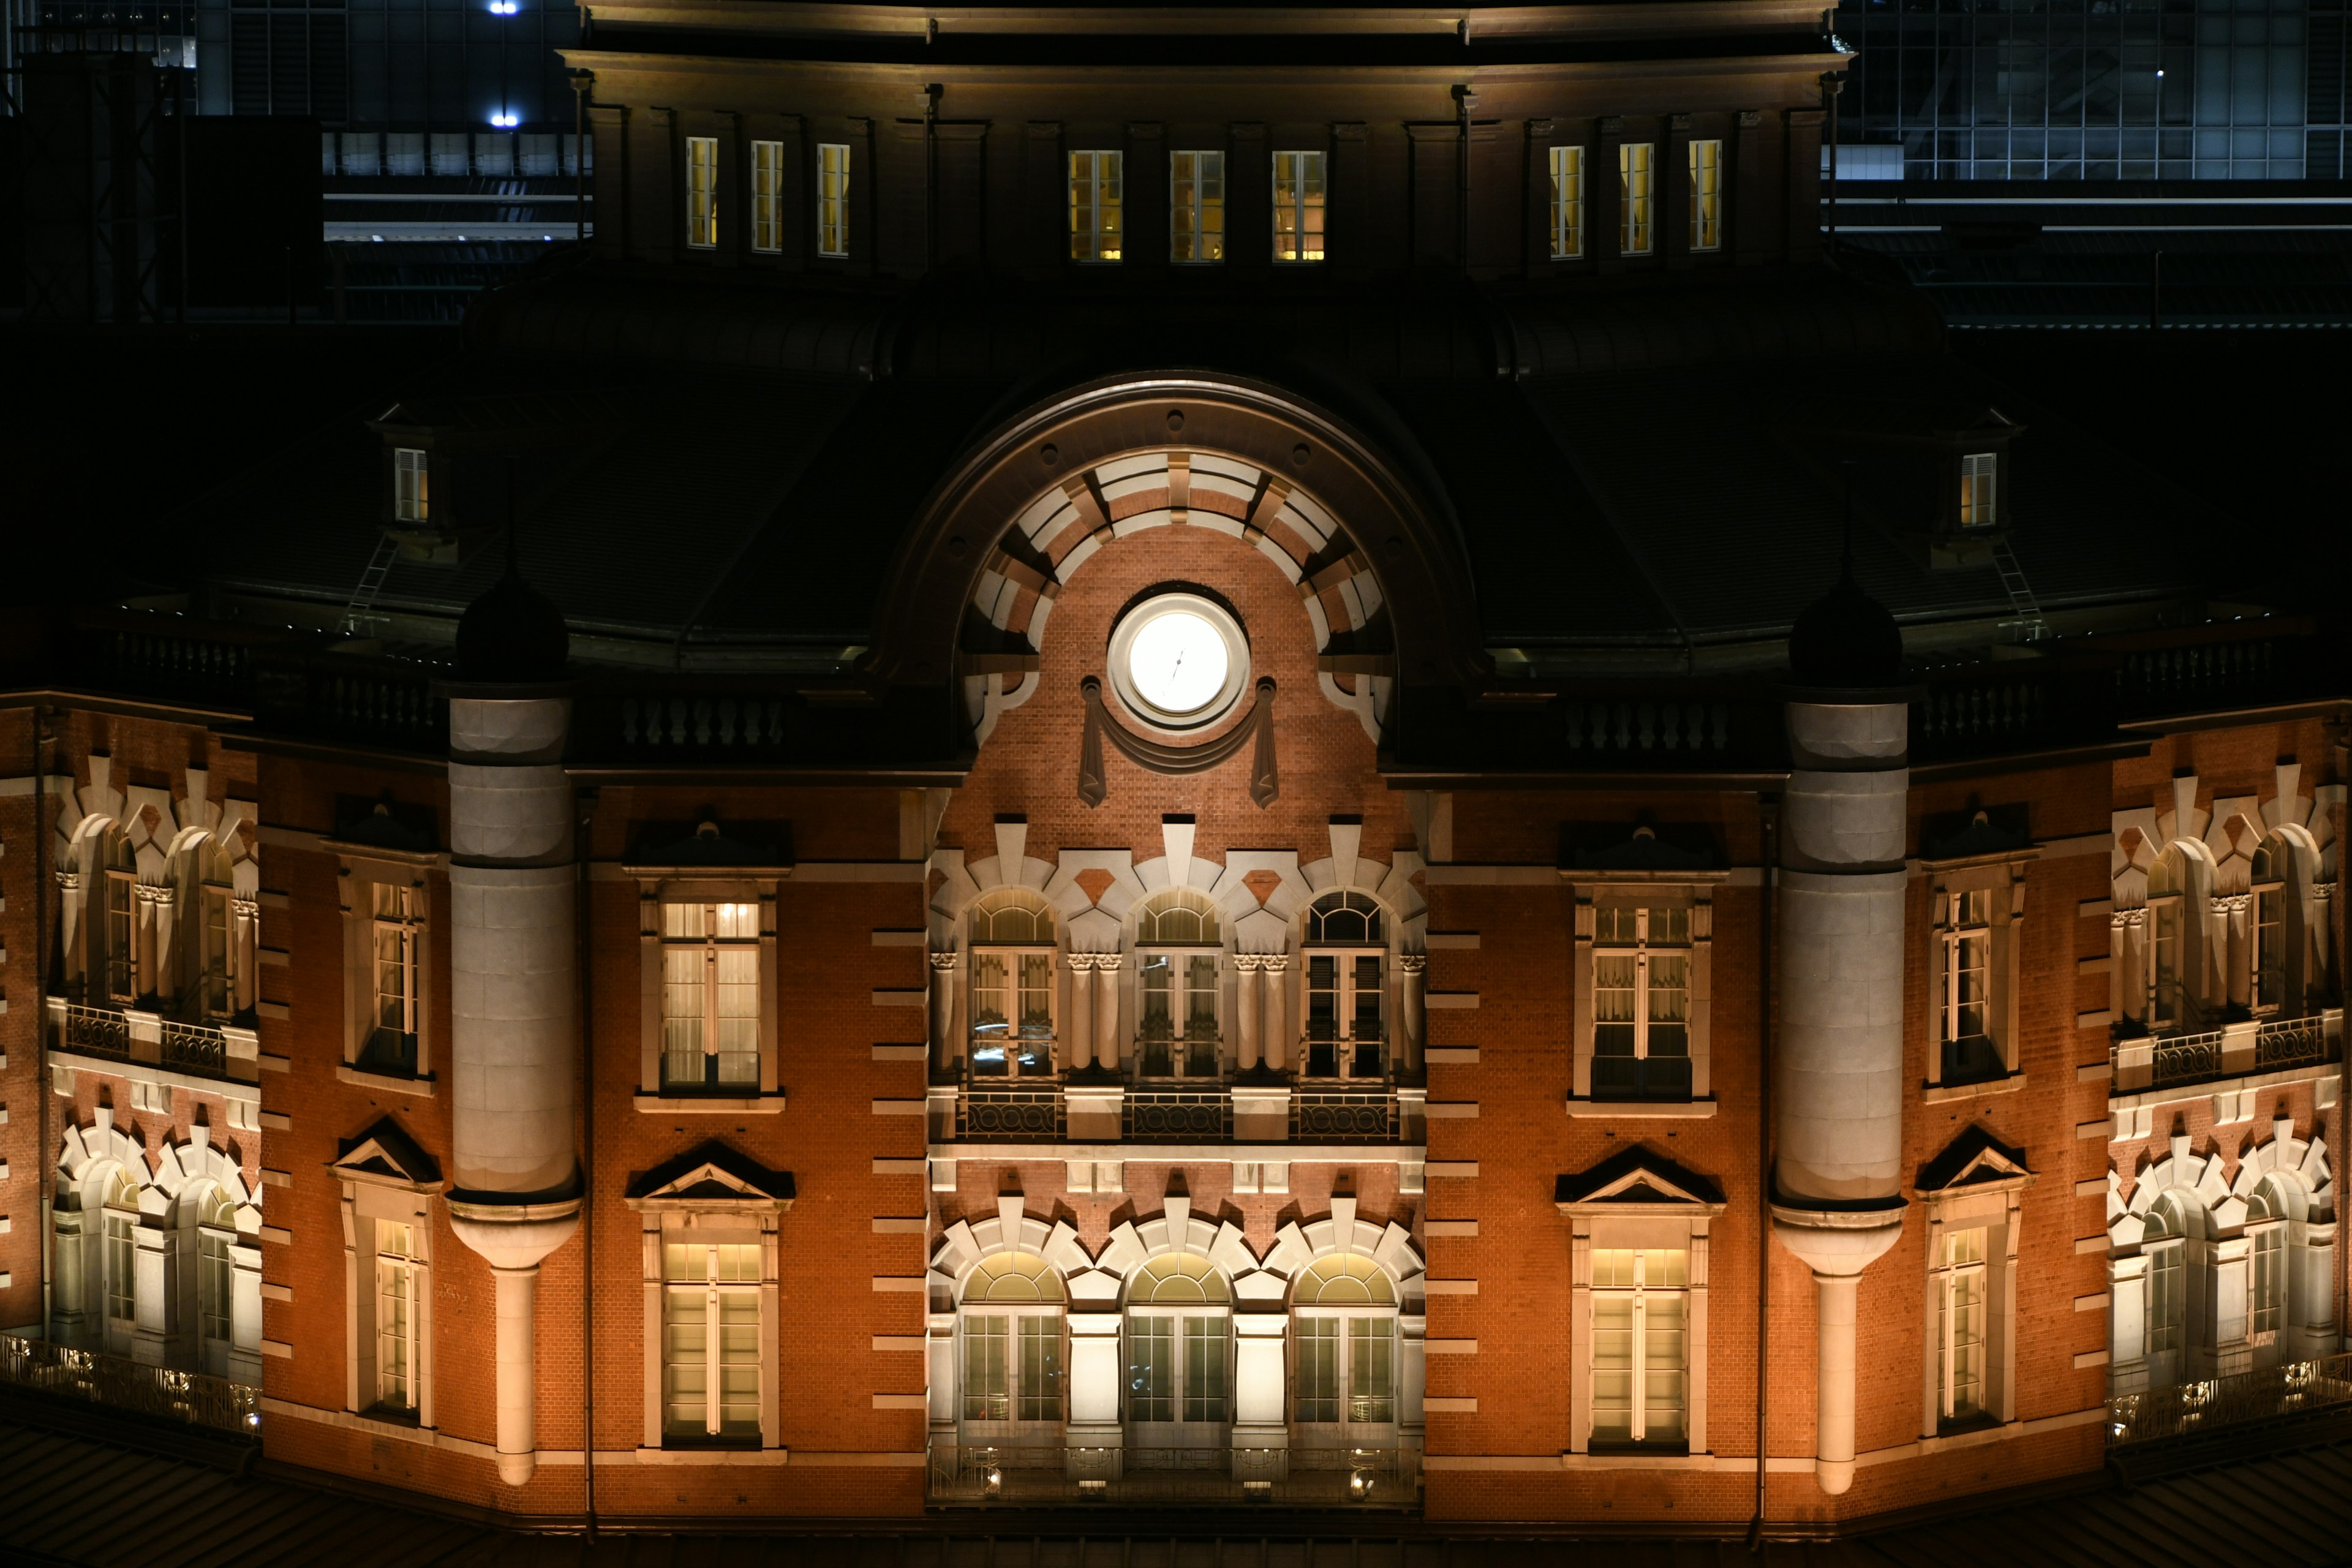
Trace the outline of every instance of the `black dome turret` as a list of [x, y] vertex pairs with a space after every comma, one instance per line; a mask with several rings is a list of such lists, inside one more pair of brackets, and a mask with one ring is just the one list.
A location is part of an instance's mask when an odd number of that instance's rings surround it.
[[1903, 639], [1893, 616], [1854, 582], [1849, 563], [1835, 586], [1798, 616], [1787, 641], [1793, 680], [1800, 686], [1828, 688], [1884, 688], [1902, 684]]
[[569, 638], [563, 617], [555, 605], [525, 582], [510, 558], [504, 574], [463, 612], [455, 638], [460, 680], [471, 683], [510, 685], [550, 684], [566, 679]]

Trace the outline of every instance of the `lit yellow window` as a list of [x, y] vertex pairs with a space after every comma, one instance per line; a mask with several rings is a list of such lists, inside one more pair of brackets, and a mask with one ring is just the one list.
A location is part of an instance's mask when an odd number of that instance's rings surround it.
[[851, 147], [845, 143], [820, 143], [818, 176], [818, 253], [828, 258], [848, 256]]
[[1654, 143], [1622, 143], [1619, 148], [1621, 184], [1620, 198], [1620, 253], [1625, 256], [1649, 255], [1654, 249]]
[[1549, 153], [1551, 189], [1550, 203], [1550, 255], [1555, 260], [1580, 258], [1584, 252], [1583, 222], [1584, 192], [1581, 146], [1554, 146]]
[[688, 245], [700, 249], [716, 247], [718, 227], [717, 139], [710, 137], [688, 137], [687, 155]]
[[1118, 261], [1122, 257], [1123, 154], [1118, 151], [1076, 151], [1068, 154], [1070, 258], [1080, 261]]
[[1275, 225], [1274, 258], [1278, 262], [1319, 263], [1325, 259], [1326, 154], [1318, 151], [1276, 152], [1273, 155]]
[[1721, 142], [1717, 140], [1695, 140], [1688, 144], [1690, 191], [1690, 218], [1689, 248], [1695, 251], [1713, 251], [1721, 247]]
[[771, 141], [756, 141], [751, 143], [751, 247], [755, 252], [776, 253], [782, 249], [781, 198], [782, 152], [782, 142]]
[[1223, 260], [1224, 213], [1223, 153], [1219, 151], [1183, 151], [1171, 153], [1171, 259], [1179, 262], [1214, 262]]

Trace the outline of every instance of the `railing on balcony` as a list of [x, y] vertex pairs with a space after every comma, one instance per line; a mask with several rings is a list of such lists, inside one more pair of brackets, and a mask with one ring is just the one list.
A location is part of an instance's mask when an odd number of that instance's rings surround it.
[[227, 1042], [222, 1031], [215, 1026], [165, 1021], [161, 1026], [160, 1060], [164, 1067], [208, 1076], [223, 1077], [227, 1075]]
[[2333, 1059], [2334, 1053], [2326, 1015], [2265, 1021], [2257, 1029], [2254, 1050], [2254, 1069], [2263, 1071], [2315, 1064]]
[[89, 1402], [145, 1416], [204, 1426], [248, 1437], [258, 1435], [260, 1388], [203, 1373], [151, 1365], [108, 1353], [76, 1349], [25, 1336], [0, 1334], [0, 1384]]
[[2352, 1403], [2352, 1353], [2338, 1354], [2116, 1395], [2108, 1400], [2107, 1446], [2114, 1447], [2180, 1437]]
[[1297, 1090], [1290, 1097], [1290, 1133], [1295, 1142], [1327, 1143], [1397, 1142], [1399, 1136], [1397, 1099], [1386, 1090], [1352, 1091]]
[[1124, 1136], [1137, 1142], [1221, 1141], [1230, 1139], [1233, 1130], [1232, 1096], [1221, 1087], [1196, 1090], [1130, 1089], [1123, 1096]]
[[92, 1056], [128, 1059], [131, 1052], [128, 1020], [120, 1010], [68, 1002], [62, 1005], [63, 1017], [58, 1047]]
[[2175, 1087], [2215, 1079], [2317, 1065], [2336, 1059], [2339, 1041], [2341, 1013], [2332, 1008], [2321, 1013], [2290, 1018], [2275, 1018], [2174, 1036], [2137, 1036], [2117, 1040], [2111, 1048], [2112, 1082], [2116, 1092]]
[[1063, 1138], [1066, 1127], [1063, 1094], [1056, 1085], [1030, 1089], [967, 1089], [958, 1097], [956, 1133], [960, 1139], [971, 1141], [1049, 1141]]
[[934, 1444], [929, 1451], [929, 1496], [935, 1504], [1027, 1506], [1089, 1501], [1113, 1505], [1223, 1504], [1249, 1502], [1373, 1510], [1408, 1509], [1419, 1505], [1420, 1451], [1410, 1447], [1286, 1448], [1181, 1448]]
[[2219, 1076], [2221, 1069], [2223, 1032], [2216, 1030], [2196, 1034], [2156, 1038], [2151, 1048], [2151, 1083], [2159, 1087]]

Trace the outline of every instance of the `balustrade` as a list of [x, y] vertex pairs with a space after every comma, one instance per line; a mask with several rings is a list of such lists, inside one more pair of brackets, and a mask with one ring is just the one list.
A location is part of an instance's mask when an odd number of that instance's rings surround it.
[[1084, 1500], [1129, 1504], [1230, 1503], [1253, 1501], [1380, 1510], [1418, 1505], [1422, 1458], [1417, 1448], [1394, 1447], [1276, 1448], [959, 1445], [934, 1443], [929, 1450], [929, 1495], [933, 1503], [1031, 1506]]
[[2116, 1395], [2108, 1400], [2107, 1445], [2112, 1448], [2184, 1436], [2352, 1403], [2352, 1353], [2338, 1354]]
[[98, 1404], [145, 1416], [177, 1421], [249, 1437], [258, 1435], [260, 1388], [203, 1373], [156, 1366], [99, 1352], [77, 1349], [25, 1336], [0, 1333], [0, 1384], [40, 1394]]

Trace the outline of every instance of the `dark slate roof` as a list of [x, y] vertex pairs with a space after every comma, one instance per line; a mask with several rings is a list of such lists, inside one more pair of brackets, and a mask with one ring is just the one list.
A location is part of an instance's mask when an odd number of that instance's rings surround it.
[[388, 1489], [352, 1481], [329, 1489], [278, 1464], [245, 1475], [250, 1450], [10, 1396], [0, 1407], [0, 1461], [10, 1479], [7, 1506], [0, 1509], [0, 1557], [26, 1568], [301, 1568], [330, 1560], [342, 1568], [666, 1568], [672, 1563], [793, 1563], [804, 1568], [1304, 1568], [1341, 1561], [1360, 1568], [2206, 1568], [2249, 1560], [2252, 1540], [2274, 1568], [2341, 1563], [2352, 1531], [2352, 1436], [2340, 1426], [2294, 1434], [2233, 1433], [2234, 1443], [2121, 1489], [2105, 1477], [1911, 1516], [1869, 1533], [1829, 1541], [1774, 1540], [1759, 1558], [1736, 1531], [1722, 1537], [1550, 1532], [1533, 1525], [1490, 1527], [1398, 1515], [1108, 1514], [948, 1513], [883, 1522], [816, 1521], [794, 1534], [741, 1520], [688, 1532], [520, 1534], [457, 1513], [436, 1514]]

